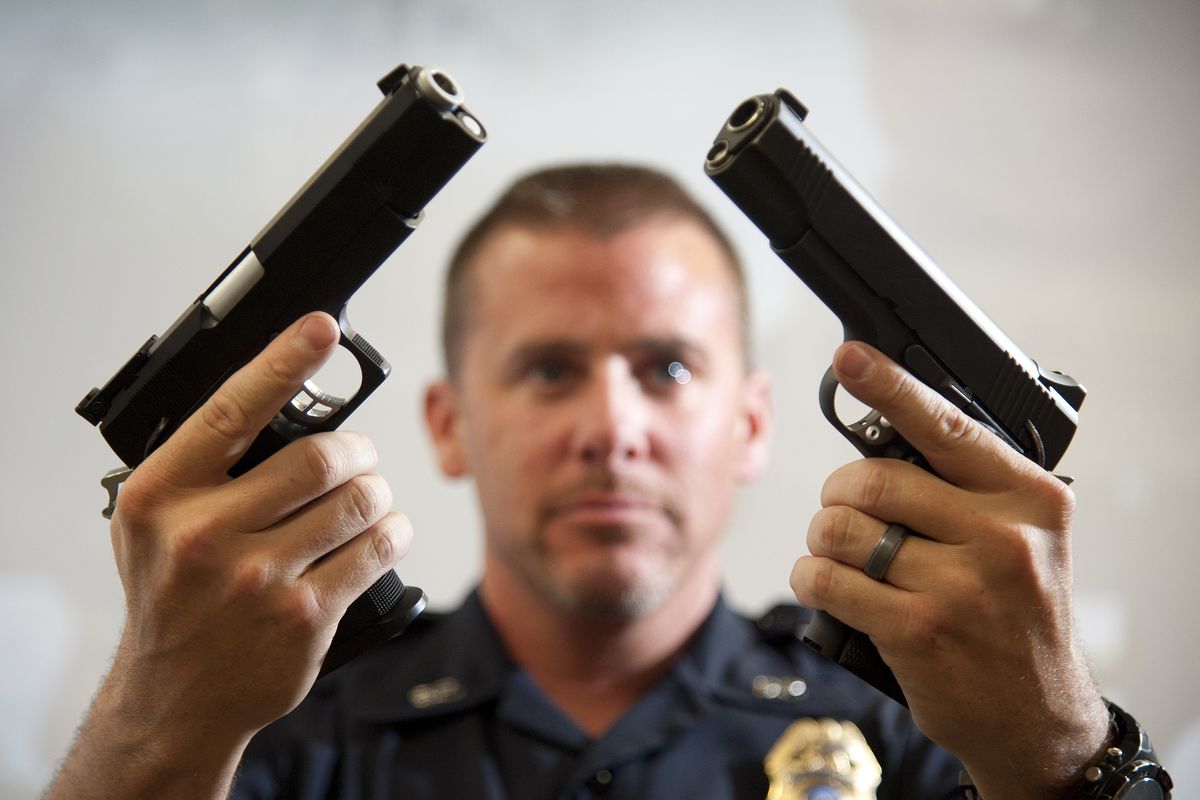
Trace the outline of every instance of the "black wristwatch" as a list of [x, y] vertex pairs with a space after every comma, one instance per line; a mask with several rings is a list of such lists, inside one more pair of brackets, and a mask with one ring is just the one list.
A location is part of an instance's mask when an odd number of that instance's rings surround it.
[[[1105, 752], [1100, 762], [1085, 769], [1083, 781], [1072, 796], [1073, 800], [1170, 800], [1173, 783], [1168, 773], [1158, 762], [1148, 734], [1132, 716], [1110, 701], [1106, 700], [1114, 730], [1113, 743]], [[964, 771], [960, 783], [964, 800], [983, 800], [970, 782], [969, 776]]]
[[1115, 730], [1114, 744], [1108, 749], [1100, 762], [1085, 769], [1083, 782], [1074, 796], [1076, 800], [1165, 800], [1170, 797], [1173, 783], [1168, 773], [1158, 762], [1148, 734], [1132, 716], [1110, 701], [1106, 700]]

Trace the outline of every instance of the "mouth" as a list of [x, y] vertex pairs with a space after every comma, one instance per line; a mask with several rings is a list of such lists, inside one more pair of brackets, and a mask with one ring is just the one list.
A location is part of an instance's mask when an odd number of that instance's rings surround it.
[[666, 512], [661, 505], [651, 502], [640, 496], [613, 492], [601, 492], [575, 497], [555, 505], [551, 510], [550, 518], [578, 526], [621, 527], [663, 521]]

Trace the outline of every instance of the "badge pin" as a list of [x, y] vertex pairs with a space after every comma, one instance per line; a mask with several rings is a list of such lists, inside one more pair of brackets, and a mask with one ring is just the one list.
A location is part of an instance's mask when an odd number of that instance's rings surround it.
[[468, 695], [465, 686], [457, 679], [450, 677], [446, 677], [427, 683], [414, 686], [408, 691], [408, 700], [413, 707], [420, 709], [447, 703], [462, 699]]
[[751, 692], [756, 698], [772, 700], [799, 700], [807, 694], [807, 682], [799, 676], [781, 676], [757, 675], [751, 683]]
[[765, 758], [764, 767], [770, 781], [767, 800], [876, 800], [876, 790], [881, 780], [882, 772], [880, 765], [859, 729], [852, 722], [807, 718], [795, 722], [787, 728]]

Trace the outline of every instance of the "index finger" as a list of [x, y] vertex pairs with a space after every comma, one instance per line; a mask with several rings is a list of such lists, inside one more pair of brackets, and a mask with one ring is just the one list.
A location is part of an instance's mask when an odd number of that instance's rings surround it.
[[228, 378], [217, 390], [151, 457], [156, 463], [155, 469], [163, 477], [178, 486], [205, 485], [222, 478], [244, 453], [258, 434], [330, 356], [340, 337], [338, 324], [327, 314], [319, 312], [303, 316], [273, 340], [251, 361]]
[[938, 475], [961, 487], [1000, 490], [1011, 487], [1035, 473], [1042, 474], [1043, 470], [1011, 448], [1001, 438], [967, 415], [942, 396], [874, 348], [859, 342], [846, 342], [835, 353], [833, 367], [839, 383], [856, 398], [880, 412], [910, 444], [922, 454]]

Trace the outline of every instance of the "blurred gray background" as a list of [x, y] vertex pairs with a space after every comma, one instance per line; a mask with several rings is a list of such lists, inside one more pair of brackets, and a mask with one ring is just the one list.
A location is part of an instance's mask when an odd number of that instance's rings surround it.
[[1200, 752], [1200, 695], [1193, 682], [1198, 649], [1195, 601], [1197, 463], [1192, 403], [1200, 393], [1195, 236], [1200, 205], [1200, 5], [1191, 0], [1019, 0], [681, 3], [391, 2], [8, 2], [0, 6], [0, 345], [9, 394], [2, 444], [7, 473], [0, 485], [0, 797], [34, 797], [62, 752], [110, 657], [122, 621], [122, 597], [106, 535], [98, 477], [116, 462], [99, 435], [71, 411], [86, 391], [109, 377], [151, 333], [161, 333], [278, 209], [377, 101], [373, 82], [400, 61], [441, 66], [458, 80], [492, 140], [430, 207], [421, 229], [354, 299], [350, 317], [396, 367], [392, 377], [353, 420], [383, 451], [383, 471], [419, 536], [400, 573], [446, 607], [468, 590], [480, 560], [471, 487], [439, 479], [418, 417], [420, 386], [439, 371], [434, 339], [441, 269], [455, 236], [510, 177], [532, 165], [580, 158], [649, 161], [677, 174], [730, 227], [751, 271], [759, 357], [777, 376], [779, 428], [771, 472], [745, 492], [726, 547], [728, 592], [737, 606], [754, 612], [788, 596], [787, 578], [827, 473], [856, 454], [818, 415], [814, 390], [841, 332], [834, 319], [769, 252], [764, 241], [702, 174], [703, 155], [727, 114], [745, 96], [787, 86], [810, 106], [810, 126], [895, 218], [1016, 341], [1045, 366], [1070, 372], [1090, 388], [1079, 434], [1061, 469], [1077, 477], [1076, 607], [1096, 672], [1110, 696], [1136, 711], [1173, 764], [1185, 798]]

